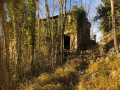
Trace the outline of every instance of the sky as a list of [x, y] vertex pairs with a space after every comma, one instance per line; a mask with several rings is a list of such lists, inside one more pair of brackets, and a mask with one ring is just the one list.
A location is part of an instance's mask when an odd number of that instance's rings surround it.
[[[99, 42], [102, 36], [102, 33], [100, 32], [98, 26], [99, 28], [99, 20], [98, 22], [94, 22], [93, 20], [96, 14], [97, 13], [96, 8], [99, 4], [102, 4], [101, 0], [82, 0], [82, 4], [81, 3], [81, 0], [71, 0], [71, 5], [77, 5], [79, 7], [82, 5], [82, 7], [83, 5], [85, 9], [88, 14], [88, 9], [89, 11], [88, 17], [87, 15], [89, 22], [90, 20], [92, 27], [91, 25], [91, 29], [94, 35], [95, 34], [97, 35], [96, 39], [97, 37], [97, 42]], [[40, 3], [40, 18], [45, 18], [46, 14], [45, 11], [44, 0], [41, 0]], [[54, 4], [56, 7], [55, 12], [54, 10], [54, 15], [58, 15], [59, 14], [58, 1], [60, 0], [55, 0]], [[52, 2], [51, 4], [52, 0], [48, 0], [48, 4], [50, 8], [50, 15], [52, 15]], [[68, 8], [66, 8], [68, 12], [70, 9], [70, 0], [67, 0], [67, 2], [66, 7]], [[1, 34], [1, 23], [0, 25], [0, 36]]]

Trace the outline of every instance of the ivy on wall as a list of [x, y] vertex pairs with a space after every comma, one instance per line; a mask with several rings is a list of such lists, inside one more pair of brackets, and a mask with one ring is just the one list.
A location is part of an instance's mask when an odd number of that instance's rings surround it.
[[[73, 33], [77, 32], [77, 28], [82, 28], [83, 27], [83, 23], [86, 16], [86, 13], [83, 7], [79, 7], [81, 8], [75, 8], [70, 11], [67, 17], [66, 21], [66, 25], [65, 32], [68, 32]], [[72, 20], [69, 20], [70, 19]]]

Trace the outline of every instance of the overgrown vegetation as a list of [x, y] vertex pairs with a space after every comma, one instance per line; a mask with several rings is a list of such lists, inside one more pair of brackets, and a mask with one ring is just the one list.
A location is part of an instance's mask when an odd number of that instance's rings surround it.
[[86, 63], [86, 66], [89, 64], [85, 61], [81, 60], [81, 58], [76, 58], [72, 60], [67, 62], [63, 67], [60, 67], [55, 70], [53, 71], [55, 72], [49, 73], [45, 73], [41, 74], [38, 78], [33, 79], [32, 83], [33, 82], [34, 82], [33, 84], [31, 83], [25, 86], [20, 87], [20, 88], [24, 88], [25, 90], [27, 89], [40, 90], [44, 89], [42, 90], [46, 89], [45, 90], [47, 89], [48, 90], [72, 90], [76, 89], [77, 84], [79, 80], [79, 74], [78, 70], [84, 70], [85, 68], [84, 64]]
[[[103, 4], [100, 4], [97, 8], [97, 14], [95, 18], [95, 22], [97, 20], [101, 20], [100, 25], [100, 30], [104, 31], [103, 32], [103, 33], [108, 32], [112, 29], [112, 18], [111, 9], [111, 5], [110, 0], [102, 0]], [[114, 0], [115, 11], [116, 23], [116, 29], [117, 27], [117, 30], [120, 25], [120, 1], [118, 0]]]
[[[65, 12], [66, 5], [66, 0], [60, 0], [60, 2], [55, 6], [59, 6], [59, 10], [60, 12], [57, 18], [51, 17], [50, 9], [50, 5], [49, 5], [47, 0], [45, 0], [44, 6], [45, 8], [46, 13], [45, 15], [45, 19], [43, 19], [44, 17], [40, 18], [41, 15], [39, 14], [41, 10], [39, 6], [40, 0], [18, 0], [20, 1], [14, 0], [0, 0], [0, 13], [2, 37], [0, 45], [1, 45], [1, 54], [0, 58], [1, 66], [4, 71], [3, 73], [5, 76], [0, 82], [0, 83], [5, 82], [4, 84], [0, 84], [4, 87], [0, 87], [0, 89], [2, 89], [9, 90], [9, 89], [13, 90], [20, 86], [23, 83], [32, 79], [33, 78], [38, 77], [41, 73], [50, 73], [51, 72], [61, 65], [62, 66], [64, 62], [65, 64], [64, 57], [64, 49], [63, 47], [64, 31], [67, 25], [64, 25], [68, 22], [66, 16], [65, 17], [66, 11]], [[86, 18], [85, 11], [83, 7], [82, 8], [78, 8], [73, 10], [69, 12], [72, 16], [71, 16], [73, 20], [72, 22], [79, 22], [76, 20], [82, 20], [80, 27], [81, 26], [83, 21], [82, 18]], [[58, 79], [61, 83], [64, 82], [59, 80], [61, 79], [66, 80], [66, 78], [70, 78], [71, 77], [71, 73], [76, 71], [74, 71], [74, 70], [64, 76], [60, 76], [60, 79], [57, 75], [56, 79]], [[55, 4], [56, 0], [52, 0], [52, 4]], [[53, 5], [53, 9], [54, 9], [58, 8]], [[74, 26], [77, 27], [78, 23]], [[46, 85], [48, 84], [50, 83], [46, 83]], [[56, 83], [52, 84], [55, 85]], [[44, 79], [44, 74], [43, 77]]]
[[[116, 55], [115, 51], [118, 51], [113, 47], [119, 45], [120, 41], [119, 35], [120, 36], [119, 32], [120, 26], [120, 0], [114, 0], [114, 4], [109, 1], [111, 0], [102, 0], [104, 5], [99, 5], [97, 8], [97, 14], [94, 21], [101, 20], [100, 25], [100, 29], [105, 34], [111, 33], [107, 37], [105, 43], [99, 47], [99, 45], [93, 41], [85, 42], [83, 41], [87, 40], [90, 29], [90, 23], [87, 18], [87, 14], [89, 13], [89, 9], [86, 13], [86, 7], [82, 5], [82, 0], [81, 1], [81, 5], [78, 9], [77, 5], [73, 5], [71, 9], [71, 0], [70, 1], [70, 9], [68, 13], [67, 11], [68, 7], [66, 7], [67, 0], [51, 0], [50, 6], [47, 0], [31, 0], [0, 0], [0, 19], [2, 39], [0, 36], [0, 90], [43, 90], [95, 90], [93, 89], [100, 90], [120, 90], [120, 64], [119, 51]], [[76, 51], [73, 51], [64, 49], [64, 34], [69, 36], [70, 33], [81, 34], [81, 36], [77, 35], [77, 39], [74, 38], [77, 43], [77, 47]], [[54, 16], [54, 12], [56, 8], [58, 9], [59, 6], [59, 15]], [[117, 38], [115, 38], [116, 35], [112, 36], [115, 29], [117, 29]], [[43, 14], [40, 9], [44, 7]], [[80, 41], [82, 42], [82, 45], [78, 45]], [[51, 15], [51, 6], [52, 8], [52, 18]], [[41, 5], [44, 1], [44, 5], [42, 7]], [[119, 41], [114, 43], [115, 39]], [[112, 6], [113, 10], [110, 10]], [[113, 12], [115, 7], [115, 13]], [[86, 49], [84, 49], [80, 46], [82, 46]], [[116, 22], [114, 22], [115, 20], [116, 17]]]
[[120, 78], [119, 80], [120, 74], [120, 70], [119, 72], [120, 68], [120, 60], [116, 58], [114, 58], [114, 60], [105, 61], [104, 59], [95, 63], [90, 65], [86, 72], [86, 75], [82, 78], [80, 83], [79, 84], [78, 88], [80, 89], [78, 90], [89, 90], [87, 89], [91, 90], [95, 89], [102, 90], [100, 89], [105, 90], [111, 90], [111, 89], [115, 90], [119, 90], [120, 88]]
[[[68, 14], [65, 25], [66, 25], [65, 29], [66, 33], [68, 30], [68, 32], [72, 32], [72, 33], [77, 32], [78, 27], [79, 28], [83, 28], [83, 23], [84, 25], [83, 21], [84, 22], [86, 18], [86, 10], [85, 12], [84, 7], [82, 7], [78, 8], [77, 6], [73, 6], [70, 12], [68, 12]], [[76, 27], [77, 25], [77, 29]], [[73, 31], [73, 30], [74, 30], [75, 31]]]
[[[40, 74], [37, 78], [32, 79], [29, 83], [21, 85], [19, 88], [19, 89], [23, 89], [28, 90], [26, 89], [39, 90], [46, 89], [49, 90], [74, 90], [78, 89], [77, 87], [79, 82], [83, 76], [84, 76], [86, 72], [85, 73], [85, 69], [87, 69], [89, 64], [92, 62], [89, 61], [91, 61], [93, 57], [92, 58], [93, 53], [95, 56], [99, 55], [98, 46], [96, 45], [92, 45], [90, 50], [84, 51], [80, 54], [78, 55], [79, 54], [72, 56], [71, 54], [68, 59], [68, 61], [61, 67], [56, 68], [58, 69], [53, 70], [53, 72], [45, 73]], [[97, 61], [93, 61], [92, 63], [95, 62]]]

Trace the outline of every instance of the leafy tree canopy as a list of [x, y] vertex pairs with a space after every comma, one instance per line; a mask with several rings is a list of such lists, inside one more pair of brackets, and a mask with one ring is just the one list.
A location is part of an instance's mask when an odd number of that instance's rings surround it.
[[[111, 9], [111, 5], [110, 0], [102, 0], [103, 4], [101, 4], [96, 8], [97, 10], [97, 14], [94, 19], [95, 21], [100, 20], [101, 20], [100, 25], [100, 30], [102, 30], [104, 32], [109, 32], [112, 28], [112, 22]], [[116, 23], [117, 28], [120, 24], [120, 1], [119, 0], [115, 0], [114, 3], [115, 9]]]

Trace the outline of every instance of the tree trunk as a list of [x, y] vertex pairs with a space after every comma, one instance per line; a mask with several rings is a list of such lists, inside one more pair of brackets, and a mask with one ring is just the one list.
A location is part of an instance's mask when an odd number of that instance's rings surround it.
[[71, 0], [70, 1], [70, 11], [71, 9]]
[[118, 55], [119, 50], [118, 49], [116, 34], [116, 28], [115, 19], [114, 6], [114, 2], [115, 1], [111, 0], [111, 7], [112, 19], [112, 27], [113, 31], [114, 43], [115, 50]]
[[5, 60], [5, 67], [7, 68], [5, 68], [7, 71], [7, 88], [6, 86], [7, 90], [10, 88], [10, 75], [9, 77], [10, 73], [9, 62], [9, 36], [7, 28], [7, 27], [6, 23], [7, 25], [6, 20], [6, 14], [4, 8], [4, 3], [3, 0], [1, 5], [2, 5], [1, 11], [2, 13], [1, 17], [2, 15], [1, 19], [2, 18], [1, 22], [2, 20], [2, 30], [3, 36], [2, 34], [3, 38], [4, 49], [4, 53], [5, 57], [3, 56]]
[[25, 24], [25, 22], [23, 22], [23, 24], [21, 28], [21, 29], [16, 28], [21, 26], [17, 25], [17, 22], [19, 22], [15, 19], [17, 18], [17, 14], [16, 11], [17, 13], [16, 9], [17, 5], [16, 7], [16, 0], [12, 0], [12, 9], [13, 13], [12, 11], [13, 15], [13, 21], [14, 35], [15, 40], [13, 41], [15, 44], [15, 52], [14, 57], [15, 55], [15, 61], [17, 62], [16, 65], [17, 63], [16, 67], [16, 71], [17, 79], [18, 79], [16, 83], [21, 82], [22, 82], [22, 71], [21, 64], [21, 60], [22, 52], [21, 54], [22, 50], [22, 32], [24, 28]]
[[61, 65], [62, 67], [64, 57], [63, 56], [63, 35], [64, 37], [63, 30], [64, 19], [63, 12], [63, 0], [61, 0], [60, 4], [61, 6], [61, 50], [60, 48], [61, 52], [60, 50], [61, 54]]
[[53, 58], [54, 54], [53, 56], [54, 52], [54, 48], [53, 43], [54, 45], [54, 39], [53, 41], [54, 37], [53, 33], [54, 35], [54, 29], [53, 31], [54, 27], [53, 17], [54, 11], [54, 0], [52, 0], [52, 56], [51, 54], [52, 58], [52, 62], [51, 60], [52, 68], [54, 64], [54, 56]]
[[61, 0], [61, 67], [63, 63], [63, 19], [64, 21], [63, 12], [63, 0]]
[[[39, 6], [39, 0], [38, 0], [37, 5], [37, 24], [39, 36], [38, 37], [39, 49], [38, 53], [39, 51], [39, 61], [40, 59], [40, 50], [41, 52], [40, 45], [40, 26], [39, 13], [39, 8], [40, 4]], [[40, 62], [41, 64], [41, 61]]]
[[49, 1], [45, 0], [45, 7], [47, 20], [46, 22], [47, 26], [46, 25], [47, 33], [47, 38], [46, 39], [48, 48], [47, 46], [48, 49], [46, 50], [48, 51], [47, 55], [48, 59], [47, 57], [49, 63], [51, 64], [51, 68], [52, 66], [52, 56], [51, 58], [52, 52], [51, 54], [52, 50], [52, 44], [51, 37], [50, 24], [50, 12], [48, 4], [48, 2]]
[[32, 28], [31, 31], [31, 65], [32, 75], [35, 76], [36, 76], [36, 72], [37, 73], [35, 69], [35, 60], [34, 56], [35, 48], [35, 33], [36, 27], [35, 29], [36, 17], [36, 0], [32, 0], [32, 2], [31, 7], [32, 5], [31, 11], [31, 15], [32, 13], [31, 18], [32, 18], [31, 21]]
[[13, 19], [13, 25], [14, 31], [14, 35], [15, 41], [14, 39], [15, 45], [15, 56], [14, 54], [15, 58], [16, 63], [18, 59], [18, 41], [19, 43], [18, 38], [18, 34], [15, 18], [16, 20], [15, 9], [15, 2], [16, 1], [12, 0], [12, 7]]
[[59, 0], [59, 11], [58, 24], [58, 40], [59, 38], [58, 43], [58, 56], [57, 54], [58, 58], [57, 56], [58, 60], [58, 64], [61, 64], [61, 7], [60, 3], [61, 5], [61, 0]]
[[62, 51], [61, 49], [62, 54], [61, 58], [62, 57], [61, 63], [63, 63], [64, 59], [64, 35], [65, 25], [66, 13], [66, 0], [64, 0], [64, 14], [62, 22], [62, 36], [61, 41], [62, 39], [61, 45], [62, 43], [62, 49], [61, 47]]

